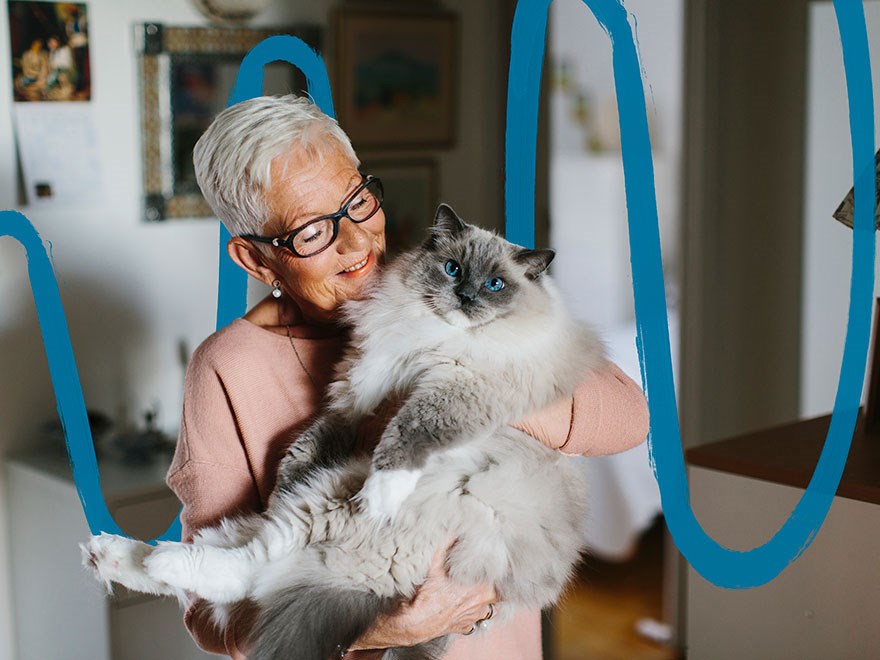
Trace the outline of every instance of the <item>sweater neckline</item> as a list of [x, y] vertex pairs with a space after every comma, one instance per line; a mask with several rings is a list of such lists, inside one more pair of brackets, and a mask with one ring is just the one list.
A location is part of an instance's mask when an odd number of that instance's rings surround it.
[[[326, 330], [305, 324], [290, 325], [290, 334], [293, 339], [316, 341], [335, 341], [344, 340], [347, 336], [348, 332], [342, 331], [337, 334], [327, 334]], [[242, 317], [233, 320], [233, 323], [250, 331], [272, 336], [283, 342], [289, 342], [288, 338], [286, 334], [277, 333], [273, 331], [258, 325]]]

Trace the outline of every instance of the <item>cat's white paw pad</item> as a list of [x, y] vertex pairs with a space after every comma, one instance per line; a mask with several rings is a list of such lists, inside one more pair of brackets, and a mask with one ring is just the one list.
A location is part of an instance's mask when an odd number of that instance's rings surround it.
[[422, 474], [422, 470], [381, 470], [375, 472], [368, 477], [362, 489], [356, 497], [368, 517], [375, 520], [392, 520], [398, 513], [403, 503], [415, 489], [418, 481]]
[[111, 582], [127, 583], [139, 574], [143, 574], [143, 560], [150, 550], [149, 546], [135, 540], [111, 534], [103, 533], [94, 536], [86, 543], [80, 545], [84, 566], [91, 569], [97, 578], [109, 588]]

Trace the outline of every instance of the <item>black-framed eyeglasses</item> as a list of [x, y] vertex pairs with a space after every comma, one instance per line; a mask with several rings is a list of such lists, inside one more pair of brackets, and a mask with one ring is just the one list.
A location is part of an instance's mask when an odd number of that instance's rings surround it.
[[361, 184], [346, 200], [336, 213], [319, 217], [306, 223], [289, 234], [279, 237], [269, 237], [250, 234], [245, 234], [240, 237], [253, 241], [270, 244], [276, 247], [286, 248], [296, 256], [302, 258], [314, 256], [327, 249], [338, 237], [340, 220], [345, 217], [357, 224], [367, 221], [381, 208], [384, 197], [384, 189], [380, 179], [372, 176], [366, 176]]

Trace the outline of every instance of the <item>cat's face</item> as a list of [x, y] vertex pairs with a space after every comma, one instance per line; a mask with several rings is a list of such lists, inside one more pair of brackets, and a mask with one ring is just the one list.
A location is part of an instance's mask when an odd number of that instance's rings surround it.
[[554, 252], [547, 250], [526, 250], [510, 243], [496, 235], [463, 222], [449, 206], [440, 205], [431, 235], [423, 246], [423, 258], [417, 259], [414, 279], [418, 284], [423, 302], [436, 314], [452, 325], [471, 328], [484, 325], [509, 314], [522, 304], [525, 293], [536, 285], [535, 281], [551, 262]]

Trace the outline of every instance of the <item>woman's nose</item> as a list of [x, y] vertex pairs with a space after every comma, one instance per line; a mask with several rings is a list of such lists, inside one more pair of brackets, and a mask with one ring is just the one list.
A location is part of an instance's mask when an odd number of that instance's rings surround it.
[[370, 244], [370, 238], [368, 233], [362, 225], [354, 222], [345, 216], [340, 220], [339, 235], [337, 240], [339, 252], [344, 253], [361, 251]]

